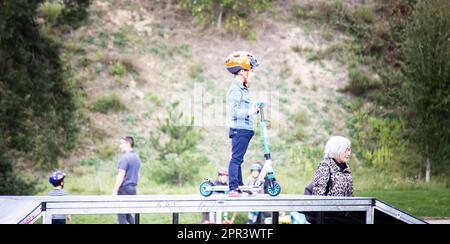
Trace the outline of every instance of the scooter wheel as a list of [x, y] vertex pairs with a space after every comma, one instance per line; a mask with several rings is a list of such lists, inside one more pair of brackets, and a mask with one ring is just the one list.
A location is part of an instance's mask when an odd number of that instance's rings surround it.
[[206, 187], [210, 187], [214, 185], [211, 182], [207, 181], [206, 181], [201, 184], [199, 190], [200, 188], [200, 194], [204, 196], [205, 197], [210, 197], [208, 196], [212, 195], [213, 191], [209, 190], [206, 190]]
[[267, 190], [269, 195], [273, 197], [278, 196], [281, 192], [281, 187], [277, 182], [273, 181], [272, 180], [268, 186]]

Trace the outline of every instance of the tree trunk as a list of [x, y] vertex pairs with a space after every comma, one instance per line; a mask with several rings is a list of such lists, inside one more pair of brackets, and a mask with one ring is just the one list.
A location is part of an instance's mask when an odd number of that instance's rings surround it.
[[428, 183], [430, 182], [431, 165], [431, 163], [429, 157], [427, 157], [426, 166], [426, 177], [425, 182]]
[[422, 160], [419, 161], [419, 165], [418, 180], [421, 181], [422, 181], [423, 177], [423, 164]]
[[217, 27], [220, 29], [222, 26], [223, 10], [223, 6], [220, 6], [220, 9], [217, 22]]

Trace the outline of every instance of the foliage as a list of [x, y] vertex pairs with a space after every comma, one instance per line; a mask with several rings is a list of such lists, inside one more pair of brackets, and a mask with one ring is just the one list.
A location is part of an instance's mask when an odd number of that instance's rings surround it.
[[[24, 179], [17, 171], [14, 167], [14, 162], [12, 157], [2, 153], [0, 156], [0, 179], [2, 179], [0, 182], [0, 195], [29, 195], [33, 194], [39, 190], [36, 186], [36, 181], [28, 179]], [[4, 149], [0, 149], [1, 153], [5, 151]]]
[[201, 131], [193, 126], [194, 122], [193, 118], [188, 120], [183, 113], [178, 111], [178, 103], [173, 103], [169, 109], [169, 113], [168, 117], [158, 123], [158, 131], [150, 133], [149, 142], [152, 147], [158, 154], [157, 161], [154, 167], [154, 174], [158, 182], [163, 183], [168, 183], [180, 185], [191, 182], [198, 176], [199, 168], [208, 162], [207, 158], [198, 152], [197, 145], [201, 137]]
[[343, 91], [349, 92], [357, 96], [361, 96], [365, 94], [369, 91], [380, 87], [380, 84], [375, 80], [369, 77], [357, 68], [351, 68], [349, 71], [349, 82], [345, 88], [344, 87]]
[[127, 109], [126, 105], [123, 103], [119, 95], [115, 93], [111, 93], [111, 94], [104, 95], [98, 98], [92, 105], [92, 110], [98, 112], [105, 114], [111, 111], [115, 112], [124, 111]]
[[61, 25], [67, 24], [68, 25], [76, 28], [80, 26], [85, 19], [87, 19], [88, 15], [88, 9], [90, 5], [92, 2], [92, 0], [63, 0], [64, 6], [60, 15], [59, 14], [58, 23]]
[[301, 111], [289, 116], [289, 120], [291, 123], [290, 133], [288, 133], [287, 140], [287, 142], [292, 142], [305, 141], [307, 137], [307, 133], [305, 130], [305, 126], [307, 126], [309, 122], [309, 118], [308, 118], [306, 113], [302, 111]]
[[74, 148], [78, 132], [77, 117], [78, 102], [75, 88], [73, 86], [69, 67], [64, 66], [60, 56], [60, 44], [55, 42], [40, 33], [38, 26], [35, 21], [39, 4], [43, 1], [1, 1], [0, 6], [0, 15], [3, 20], [0, 25], [0, 123], [1, 139], [4, 143], [1, 154], [7, 154], [11, 151], [16, 151], [30, 155], [31, 160], [44, 167], [54, 167], [57, 162], [57, 158]]
[[251, 29], [254, 25], [254, 15], [258, 13], [259, 11], [268, 9], [271, 3], [271, 0], [183, 0], [179, 3], [181, 7], [190, 10], [191, 13], [196, 19], [200, 25], [206, 25], [210, 23], [215, 24], [220, 28], [224, 24], [225, 28], [243, 33], [251, 34]]
[[407, 78], [405, 83], [407, 102], [406, 106], [407, 112], [405, 117], [411, 128], [411, 137], [426, 158], [434, 159], [435, 163], [450, 165], [450, 160], [443, 155], [450, 150], [450, 44], [450, 2], [443, 0], [423, 0], [419, 1], [413, 14], [413, 21], [407, 26], [404, 46], [405, 60], [404, 73]]
[[70, 66], [66, 66], [61, 58], [60, 51], [62, 46], [59, 39], [46, 35], [61, 19], [65, 19], [65, 11], [61, 4], [52, 1], [36, 0], [29, 1], [21, 0], [5, 0], [0, 2], [0, 137], [0, 172], [2, 180], [0, 184], [0, 194], [33, 194], [38, 190], [33, 179], [24, 180], [23, 173], [18, 169], [30, 165], [47, 169], [57, 167], [58, 159], [76, 147], [79, 128], [77, 123], [79, 116], [78, 112], [79, 104], [78, 96]]
[[46, 2], [39, 6], [38, 12], [40, 16], [42, 16], [47, 23], [51, 25], [55, 25], [57, 22], [58, 18], [60, 15], [62, 11], [63, 7], [60, 3]]
[[350, 130], [350, 136], [352, 143], [352, 151], [361, 162], [366, 166], [373, 166], [379, 170], [384, 170], [387, 172], [395, 173], [397, 171], [402, 171], [406, 175], [416, 173], [412, 169], [411, 163], [418, 162], [417, 155], [410, 147], [410, 143], [406, 135], [405, 123], [401, 118], [381, 116], [374, 114], [375, 113], [364, 106], [359, 109], [354, 111], [352, 118], [348, 121], [348, 126]]

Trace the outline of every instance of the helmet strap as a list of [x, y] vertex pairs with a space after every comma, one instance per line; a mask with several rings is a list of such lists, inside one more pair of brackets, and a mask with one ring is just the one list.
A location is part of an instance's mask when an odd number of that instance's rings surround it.
[[[245, 71], [241, 73], [241, 75], [243, 79], [243, 85], [248, 88], [248, 83], [249, 83], [248, 81], [249, 75], [248, 71], [244, 70], [241, 71]], [[245, 72], [247, 73], [244, 73]]]

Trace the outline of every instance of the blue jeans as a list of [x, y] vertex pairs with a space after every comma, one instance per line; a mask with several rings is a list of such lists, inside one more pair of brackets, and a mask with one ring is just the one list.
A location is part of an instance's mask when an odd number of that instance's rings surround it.
[[[136, 186], [128, 185], [127, 186], [123, 186], [119, 188], [118, 195], [136, 195]], [[118, 214], [118, 218], [119, 224], [126, 224], [127, 222], [130, 224], [135, 224], [135, 220], [132, 215], [133, 214]]]
[[254, 131], [247, 130], [243, 129], [230, 129], [229, 136], [232, 141], [232, 156], [229, 165], [229, 187], [230, 191], [238, 189], [240, 185], [243, 185], [242, 175], [242, 171], [241, 166], [244, 161], [244, 157], [248, 148], [250, 141], [254, 135]]

